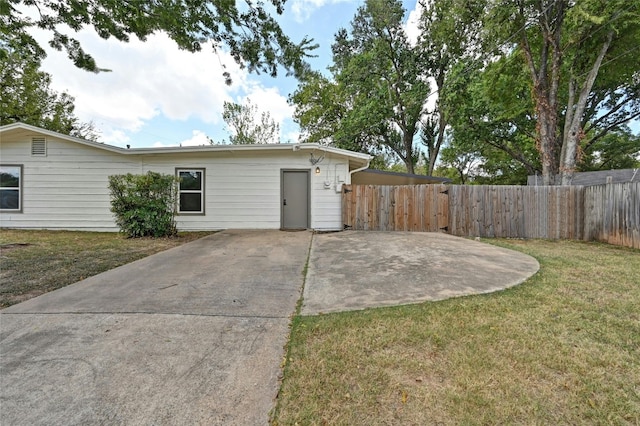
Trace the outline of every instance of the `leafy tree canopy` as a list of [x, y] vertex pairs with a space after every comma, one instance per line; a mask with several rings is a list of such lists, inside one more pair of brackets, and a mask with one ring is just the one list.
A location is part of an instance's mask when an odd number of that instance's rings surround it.
[[414, 167], [419, 157], [414, 141], [420, 127], [426, 99], [430, 92], [430, 86], [423, 72], [421, 50], [409, 42], [403, 26], [404, 11], [401, 2], [396, 0], [368, 0], [359, 9], [352, 21], [350, 30], [343, 29], [339, 30], [332, 45], [333, 63], [330, 67], [332, 78], [327, 78], [317, 73], [310, 75], [292, 96], [291, 100], [296, 106], [294, 117], [302, 129], [304, 140], [331, 143], [341, 148], [365, 152], [382, 157], [391, 152], [400, 159], [410, 173], [414, 173]]
[[57, 93], [50, 88], [51, 76], [40, 70], [41, 61], [39, 57], [33, 56], [31, 51], [26, 51], [15, 48], [14, 40], [10, 38], [0, 38], [0, 54], [3, 58], [0, 62], [0, 124], [4, 125], [16, 122], [22, 122], [54, 131], [90, 140], [97, 140], [98, 136], [92, 123], [82, 123], [74, 114], [74, 98], [66, 93]]
[[278, 143], [280, 134], [279, 124], [274, 121], [268, 112], [259, 113], [256, 105], [252, 104], [248, 99], [245, 104], [238, 104], [225, 101], [223, 107], [223, 118], [227, 126], [230, 133], [230, 144], [255, 144]]
[[[0, 33], [13, 34], [25, 50], [36, 56], [42, 56], [44, 52], [42, 48], [29, 33], [30, 28], [40, 28], [51, 32], [50, 46], [64, 51], [77, 67], [94, 72], [102, 71], [92, 56], [84, 50], [78, 41], [67, 33], [66, 29], [76, 32], [86, 27], [91, 27], [104, 39], [114, 38], [126, 42], [134, 35], [144, 42], [149, 35], [162, 31], [175, 41], [180, 48], [193, 52], [202, 50], [203, 46], [210, 43], [214, 51], [226, 47], [237, 62], [252, 72], [266, 72], [275, 77], [280, 65], [297, 76], [303, 75], [307, 70], [305, 59], [309, 51], [317, 47], [306, 37], [299, 43], [292, 42], [284, 33], [270, 12], [282, 14], [285, 0], [271, 0], [267, 2], [250, 0], [240, 2], [225, 0], [162, 0], [156, 1], [70, 0], [0, 0]], [[30, 5], [37, 15], [34, 19], [20, 11]], [[225, 72], [225, 79], [230, 83], [230, 75]]]
[[[528, 77], [534, 108], [531, 115], [535, 117], [535, 139], [542, 167], [543, 182], [569, 184], [579, 161], [581, 150], [610, 131], [640, 115], [639, 82], [640, 57], [635, 51], [640, 43], [640, 3], [623, 0], [513, 0], [505, 2], [493, 0], [488, 2], [483, 21], [484, 38], [490, 40], [508, 40], [490, 54], [523, 63]], [[590, 129], [594, 130], [591, 142], [585, 138]]]
[[628, 164], [630, 150], [614, 148], [636, 139], [626, 132], [626, 123], [640, 115], [640, 56], [634, 53], [640, 43], [639, 2], [588, 0], [578, 2], [559, 0], [513, 0], [508, 2], [488, 1], [481, 17], [481, 54], [478, 59], [460, 67], [444, 94], [455, 107], [451, 110], [452, 142], [446, 154], [450, 165], [452, 155], [460, 161], [468, 159], [470, 154], [484, 166], [472, 168], [479, 178], [494, 178], [502, 183], [507, 173], [515, 173], [513, 181], [524, 184], [526, 174], [542, 173], [549, 183], [569, 183], [574, 171], [595, 166], [590, 161], [611, 158], [608, 164]]

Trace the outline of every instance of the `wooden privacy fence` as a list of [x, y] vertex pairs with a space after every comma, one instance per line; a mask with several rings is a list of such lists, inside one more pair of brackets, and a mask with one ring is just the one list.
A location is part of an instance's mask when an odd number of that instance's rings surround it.
[[640, 182], [631, 183], [611, 184], [585, 187], [585, 224], [584, 239], [589, 240], [596, 240], [640, 249]]
[[392, 231], [442, 231], [459, 236], [596, 240], [632, 247], [640, 248], [640, 183], [626, 183], [591, 187], [575, 186], [509, 186], [417, 185], [399, 186], [343, 185], [343, 221], [345, 229]]
[[584, 223], [583, 207], [584, 199], [584, 192], [582, 187], [569, 186], [565, 187], [537, 186], [451, 186], [449, 190], [450, 198], [450, 234], [462, 236], [532, 238], [567, 239], [583, 239]]
[[447, 227], [449, 209], [446, 185], [411, 185], [395, 186], [373, 185], [343, 185], [342, 198], [343, 221], [345, 229], [364, 230], [397, 231], [418, 231], [435, 232]]

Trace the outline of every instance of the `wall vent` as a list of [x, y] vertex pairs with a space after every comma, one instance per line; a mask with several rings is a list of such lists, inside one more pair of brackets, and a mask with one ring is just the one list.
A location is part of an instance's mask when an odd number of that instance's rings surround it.
[[45, 156], [47, 155], [46, 144], [46, 139], [42, 137], [34, 137], [33, 139], [32, 137], [31, 151], [31, 155], [34, 156]]

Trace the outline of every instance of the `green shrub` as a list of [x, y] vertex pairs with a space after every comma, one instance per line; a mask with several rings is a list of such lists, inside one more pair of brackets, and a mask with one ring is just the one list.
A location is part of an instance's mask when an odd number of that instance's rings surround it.
[[150, 171], [143, 175], [126, 174], [109, 176], [109, 187], [111, 195], [111, 210], [115, 215], [116, 223], [122, 232], [132, 238], [145, 236], [160, 237], [173, 236], [177, 234], [177, 230], [175, 222], [177, 189], [178, 178], [172, 175], [165, 175]]

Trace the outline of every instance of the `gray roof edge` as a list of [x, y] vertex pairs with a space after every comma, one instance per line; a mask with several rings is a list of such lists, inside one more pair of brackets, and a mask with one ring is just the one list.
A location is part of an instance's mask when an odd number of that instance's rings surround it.
[[403, 177], [408, 177], [416, 179], [421, 179], [433, 181], [439, 181], [443, 183], [447, 183], [451, 182], [451, 178], [446, 178], [438, 177], [427, 175], [421, 175], [399, 172], [388, 171], [373, 169], [366, 169], [356, 173], [366, 173], [384, 175]]
[[[588, 186], [605, 184], [607, 176], [611, 176], [613, 183], [636, 182], [640, 182], [640, 168], [622, 169], [601, 170], [582, 172], [575, 172], [572, 185], [577, 186]], [[542, 177], [538, 175], [529, 175], [527, 178], [527, 185], [531, 186], [535, 186], [538, 182], [542, 183]]]

